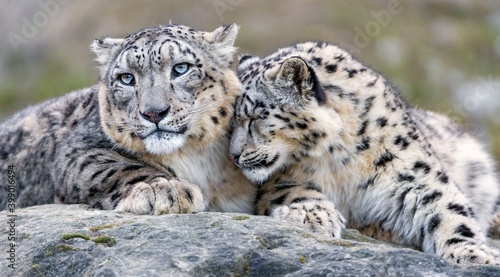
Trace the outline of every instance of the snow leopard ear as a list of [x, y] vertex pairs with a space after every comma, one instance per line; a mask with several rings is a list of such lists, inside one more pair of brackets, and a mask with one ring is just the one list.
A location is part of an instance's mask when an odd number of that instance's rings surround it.
[[[279, 89], [279, 93], [298, 93], [302, 98], [309, 99], [312, 95], [320, 106], [326, 102], [326, 95], [319, 81], [315, 72], [307, 63], [304, 59], [295, 56], [287, 59], [282, 63], [278, 70], [273, 72], [271, 70], [268, 74], [268, 78], [274, 79], [274, 83]], [[281, 97], [294, 97], [293, 95], [283, 96]]]
[[218, 28], [212, 32], [206, 34], [206, 38], [213, 46], [213, 51], [218, 54], [219, 59], [223, 65], [228, 66], [232, 63], [235, 52], [236, 54], [237, 48], [233, 46], [238, 33], [239, 27], [234, 23], [227, 26], [222, 26]]
[[237, 73], [240, 74], [242, 73], [249, 68], [254, 64], [260, 61], [260, 58], [255, 56], [249, 55], [245, 54], [247, 55], [244, 55], [240, 56], [239, 60], [238, 65]]
[[105, 64], [108, 60], [114, 53], [120, 49], [124, 39], [120, 38], [119, 39], [113, 38], [109, 38], [105, 37], [103, 38], [94, 40], [90, 47], [92, 51], [96, 54], [97, 58], [95, 59], [101, 64]]

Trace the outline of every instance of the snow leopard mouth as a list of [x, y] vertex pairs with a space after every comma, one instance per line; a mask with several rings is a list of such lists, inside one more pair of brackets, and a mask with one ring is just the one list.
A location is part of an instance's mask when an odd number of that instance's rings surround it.
[[185, 132], [187, 131], [188, 127], [182, 127], [175, 130], [167, 130], [157, 129], [151, 132], [146, 136], [142, 140], [147, 152], [157, 155], [169, 154], [181, 148], [185, 144], [186, 140]]
[[149, 137], [153, 137], [159, 139], [163, 139], [172, 137], [180, 135], [182, 135], [186, 132], [188, 128], [187, 125], [183, 125], [175, 130], [171, 129], [172, 130], [157, 128], [147, 134], [140, 136], [138, 136], [142, 139], [148, 138]]

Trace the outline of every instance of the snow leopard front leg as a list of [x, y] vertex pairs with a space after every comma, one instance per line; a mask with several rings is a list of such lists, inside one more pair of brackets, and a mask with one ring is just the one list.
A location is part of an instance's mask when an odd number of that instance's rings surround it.
[[395, 178], [397, 185], [391, 203], [395, 203], [386, 219], [382, 220], [381, 226], [401, 234], [409, 243], [420, 246], [423, 252], [434, 253], [453, 263], [462, 264], [500, 264], [500, 256], [498, 252], [485, 244], [487, 231], [480, 228], [473, 208], [470, 202], [453, 181], [442, 171], [432, 168], [426, 162], [416, 161], [410, 172], [399, 172]]
[[160, 170], [144, 163], [137, 159], [127, 157], [110, 149], [95, 149], [88, 151], [76, 152], [71, 155], [63, 155], [60, 161], [68, 165], [63, 171], [58, 173], [54, 178], [61, 185], [56, 187], [56, 195], [62, 203], [89, 203], [92, 207], [109, 210], [113, 209], [126, 211], [138, 214], [190, 213], [204, 211], [207, 206], [207, 201], [199, 187], [182, 179], [176, 178], [175, 173], [167, 168]]
[[278, 178], [269, 181], [260, 187], [256, 201], [256, 210], [257, 214], [270, 216], [289, 221], [302, 223], [309, 227], [312, 231], [329, 236], [337, 238], [341, 238], [341, 232], [345, 227], [345, 219], [332, 202], [327, 199], [318, 186], [312, 183], [303, 184], [294, 182], [285, 181]]

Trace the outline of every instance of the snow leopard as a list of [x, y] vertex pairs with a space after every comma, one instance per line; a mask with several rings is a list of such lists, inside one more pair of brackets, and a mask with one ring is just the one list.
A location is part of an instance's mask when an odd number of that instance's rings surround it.
[[203, 210], [252, 213], [255, 194], [255, 189], [228, 157], [230, 123], [235, 100], [242, 87], [236, 74], [231, 68], [236, 48], [234, 44], [238, 31], [238, 25], [221, 26], [212, 32], [198, 31], [187, 26], [171, 24], [147, 28], [123, 38], [103, 38], [95, 40], [91, 46], [100, 66], [97, 84], [22, 110], [0, 124], [0, 175], [1, 185], [0, 208], [11, 210], [22, 207], [51, 203], [85, 203], [94, 208], [109, 210], [115, 209], [140, 214], [191, 213]]
[[258, 213], [307, 224], [314, 230], [339, 238], [344, 227], [354, 228], [376, 238], [413, 246], [425, 252], [438, 255], [451, 262], [459, 264], [500, 264], [499, 253], [485, 243], [487, 234], [498, 235], [500, 223], [499, 202], [500, 189], [494, 161], [481, 143], [448, 118], [436, 113], [411, 107], [400, 95], [394, 86], [380, 74], [361, 63], [345, 50], [326, 42], [305, 42], [286, 47], [262, 59], [247, 54], [240, 59], [238, 74], [244, 90], [236, 100], [234, 124], [230, 149], [231, 159], [253, 183], [262, 185], [256, 200]]

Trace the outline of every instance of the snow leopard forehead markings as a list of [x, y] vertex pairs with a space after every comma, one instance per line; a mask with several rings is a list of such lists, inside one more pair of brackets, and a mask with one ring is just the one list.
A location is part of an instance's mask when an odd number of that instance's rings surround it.
[[172, 59], [176, 55], [191, 56], [196, 63], [200, 63], [200, 59], [192, 49], [197, 48], [202, 51], [207, 48], [201, 43], [204, 39], [203, 36], [204, 32], [197, 31], [189, 27], [176, 25], [161, 25], [159, 26], [145, 29], [135, 34], [130, 35], [125, 38], [121, 51], [116, 55], [123, 56], [127, 56], [128, 63], [132, 66], [138, 69], [144, 70], [150, 67], [156, 68], [160, 70], [166, 59]]

